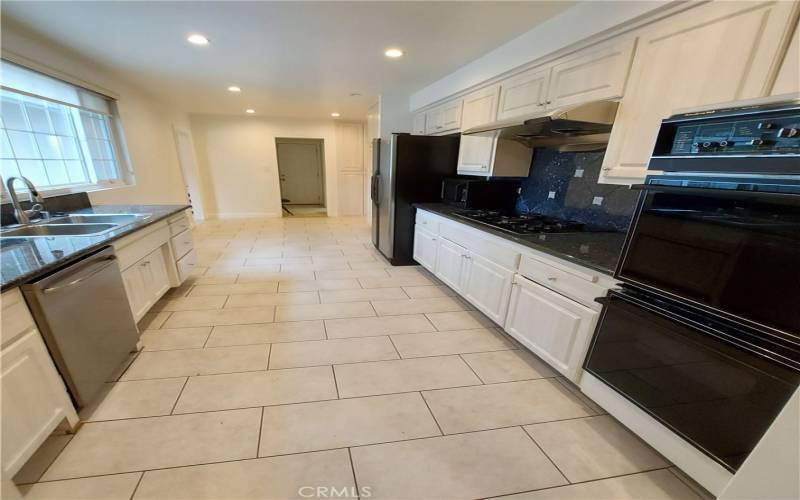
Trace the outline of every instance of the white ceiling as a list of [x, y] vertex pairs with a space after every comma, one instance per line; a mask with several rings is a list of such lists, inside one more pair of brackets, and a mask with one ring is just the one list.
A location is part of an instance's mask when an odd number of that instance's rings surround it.
[[[175, 103], [182, 110], [197, 113], [241, 114], [245, 108], [255, 108], [260, 115], [308, 117], [327, 117], [336, 110], [345, 118], [360, 118], [381, 92], [412, 92], [434, 81], [575, 4], [567, 1], [507, 2], [155, 2], [46, 2], [2, 1], [2, 15], [117, 72], [152, 93]], [[208, 47], [192, 46], [185, 41], [187, 33], [200, 32], [212, 41]], [[382, 53], [389, 46], [401, 47], [407, 54], [399, 60], [388, 60]], [[244, 91], [237, 95], [226, 91], [228, 85], [239, 85]], [[351, 92], [360, 92], [362, 97], [349, 97]]]

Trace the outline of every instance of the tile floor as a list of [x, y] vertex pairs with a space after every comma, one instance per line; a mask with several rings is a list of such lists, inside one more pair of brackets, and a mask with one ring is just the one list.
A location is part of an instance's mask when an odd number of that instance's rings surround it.
[[537, 358], [523, 350], [489, 321], [420, 267], [391, 268], [372, 248], [368, 227], [362, 219], [298, 218], [207, 222], [195, 229], [199, 266], [185, 285], [170, 291], [140, 323], [142, 350], [118, 381], [110, 383], [102, 401], [82, 413], [86, 422], [74, 437], [54, 437], [37, 474], [26, 471], [25, 498], [168, 499], [232, 499], [333, 497], [441, 499], [502, 497], [537, 498], [697, 499], [705, 496], [665, 460], [586, 398]]

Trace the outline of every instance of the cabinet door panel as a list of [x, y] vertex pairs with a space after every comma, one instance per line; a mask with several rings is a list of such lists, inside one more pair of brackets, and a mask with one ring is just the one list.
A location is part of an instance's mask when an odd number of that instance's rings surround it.
[[364, 176], [360, 173], [339, 173], [339, 198], [340, 202], [339, 211], [339, 216], [360, 216], [364, 214], [364, 204], [365, 200], [364, 187]]
[[555, 107], [570, 105], [593, 100], [617, 98], [622, 96], [628, 75], [635, 42], [634, 38], [622, 41], [616, 41], [596, 50], [588, 50], [586, 54], [564, 61], [553, 66], [546, 103], [550, 106]]
[[435, 273], [435, 268], [438, 244], [435, 236], [422, 229], [415, 228], [413, 255], [414, 260], [430, 271]]
[[505, 325], [505, 330], [560, 372], [572, 380], [576, 380], [587, 349], [590, 338], [599, 313], [583, 306], [571, 300], [523, 278], [518, 278], [513, 287], [508, 315]]
[[499, 108], [497, 118], [501, 120], [527, 114], [531, 114], [544, 109], [551, 69], [547, 68], [535, 68], [501, 82], [501, 92]]
[[417, 113], [414, 117], [412, 129], [412, 133], [416, 135], [426, 135], [426, 113], [422, 113]]
[[364, 168], [363, 126], [359, 123], [336, 123], [336, 140], [337, 166], [339, 171], [363, 172]]
[[502, 326], [505, 320], [510, 296], [514, 272], [504, 268], [476, 254], [470, 254], [463, 293], [466, 299], [468, 300], [491, 319]]
[[462, 135], [460, 141], [457, 169], [458, 173], [489, 175], [494, 156], [497, 137], [491, 137]]
[[122, 272], [123, 283], [127, 294], [130, 307], [134, 317], [138, 321], [144, 315], [151, 304], [148, 303], [146, 286], [141, 272], [139, 263], [135, 263], [130, 267]]
[[461, 99], [445, 104], [442, 109], [442, 124], [444, 131], [454, 131], [461, 128], [462, 108], [463, 102]]
[[794, 2], [711, 2], [688, 10], [659, 23], [640, 37], [627, 88], [619, 108], [603, 164], [605, 176], [621, 175], [643, 177], [650, 157], [661, 120], [678, 109], [767, 95], [770, 80], [780, 61], [779, 49], [789, 27], [788, 21], [795, 6]]
[[4, 477], [10, 477], [18, 471], [63, 419], [67, 418], [70, 424], [77, 424], [78, 419], [62, 381], [37, 330], [32, 330], [4, 349], [0, 355], [0, 363], [2, 370], [0, 377], [3, 400], [1, 443], [2, 441], [2, 472]]
[[464, 271], [464, 258], [467, 253], [466, 249], [447, 240], [440, 238], [436, 257], [435, 274], [438, 278], [453, 289], [458, 291], [462, 290]]
[[162, 246], [148, 256], [144, 261], [148, 263], [143, 266], [142, 270], [146, 284], [146, 288], [149, 302], [148, 309], [170, 288], [169, 279], [167, 273], [163, 249]]

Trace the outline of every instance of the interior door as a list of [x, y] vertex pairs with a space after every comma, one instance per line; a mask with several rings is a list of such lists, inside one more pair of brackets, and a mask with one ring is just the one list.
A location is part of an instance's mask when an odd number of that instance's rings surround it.
[[281, 191], [281, 197], [286, 205], [323, 205], [322, 149], [320, 140], [304, 140], [278, 139], [276, 142]]
[[192, 211], [195, 218], [201, 220], [205, 219], [204, 208], [202, 200], [199, 176], [199, 170], [197, 164], [191, 134], [188, 130], [174, 128], [177, 152], [188, 201], [192, 207]]

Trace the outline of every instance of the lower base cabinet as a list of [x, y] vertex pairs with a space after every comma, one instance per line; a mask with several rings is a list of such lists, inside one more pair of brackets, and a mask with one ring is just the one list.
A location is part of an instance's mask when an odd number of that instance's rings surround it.
[[158, 248], [126, 269], [122, 273], [123, 280], [134, 319], [138, 322], [155, 303], [171, 286], [165, 262], [165, 246]]
[[465, 258], [467, 255], [467, 250], [461, 246], [440, 237], [436, 255], [435, 276], [455, 291], [461, 292], [463, 287], [465, 271]]
[[479, 255], [470, 252], [465, 258], [467, 260], [464, 286], [462, 292], [465, 298], [496, 323], [502, 326], [505, 322], [512, 286], [513, 277], [515, 273]]
[[521, 276], [517, 275], [514, 279], [505, 330], [532, 351], [569, 379], [577, 381], [599, 313]]
[[437, 255], [438, 243], [438, 238], [429, 232], [416, 227], [415, 231], [413, 255], [414, 260], [430, 271], [434, 273]]

